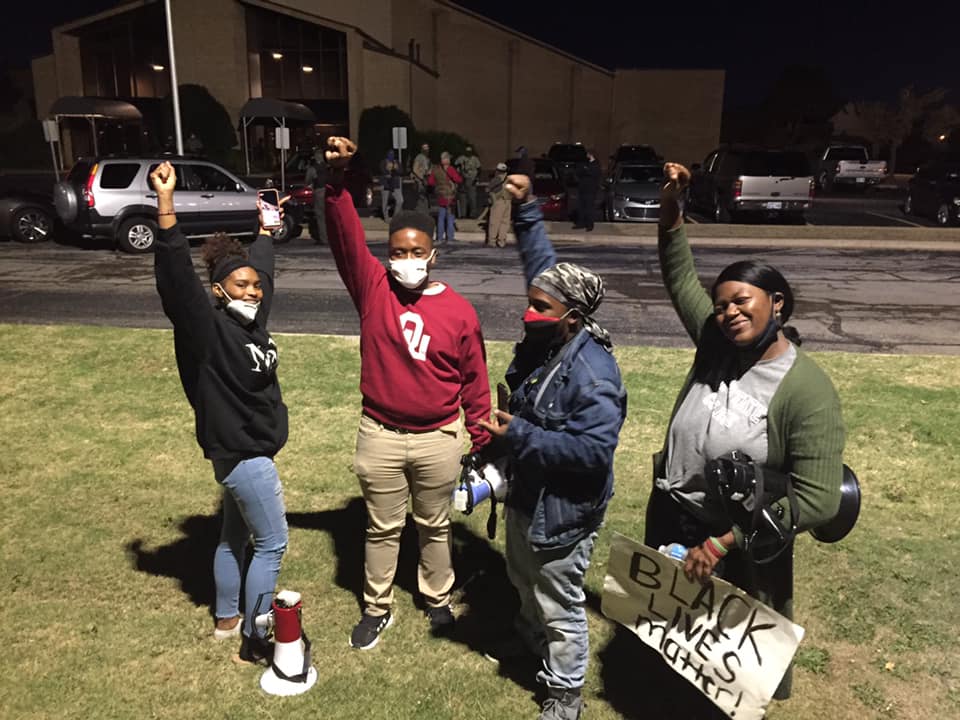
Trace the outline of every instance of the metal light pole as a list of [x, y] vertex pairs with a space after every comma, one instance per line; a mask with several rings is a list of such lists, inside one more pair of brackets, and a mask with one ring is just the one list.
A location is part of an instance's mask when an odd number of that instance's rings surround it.
[[165, 9], [168, 47], [174, 119], [177, 154], [182, 156], [184, 153], [183, 146], [179, 100], [179, 91], [176, 68], [176, 63], [173, 34], [170, 0], [164, 0]]

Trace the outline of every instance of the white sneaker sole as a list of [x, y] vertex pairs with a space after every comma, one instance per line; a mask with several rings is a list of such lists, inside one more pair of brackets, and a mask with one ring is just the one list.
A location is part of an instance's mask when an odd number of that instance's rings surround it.
[[242, 621], [242, 617], [234, 627], [228, 630], [224, 630], [215, 628], [213, 634], [214, 639], [218, 641], [225, 641], [239, 636], [241, 631]]
[[353, 645], [352, 641], [348, 637], [348, 644], [351, 648], [359, 650], [371, 650], [377, 645], [382, 635], [387, 629], [391, 627], [394, 621], [394, 617], [392, 612], [386, 624], [370, 644], [363, 646], [359, 646]]

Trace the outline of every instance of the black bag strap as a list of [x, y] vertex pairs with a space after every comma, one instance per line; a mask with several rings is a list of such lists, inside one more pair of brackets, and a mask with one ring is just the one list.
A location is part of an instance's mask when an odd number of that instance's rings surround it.
[[281, 679], [291, 682], [296, 682], [303, 683], [307, 682], [309, 672], [311, 665], [311, 643], [305, 632], [301, 628], [301, 639], [303, 643], [303, 655], [304, 659], [303, 664], [302, 671], [297, 674], [288, 676], [275, 665], [272, 662], [272, 669], [275, 675]]

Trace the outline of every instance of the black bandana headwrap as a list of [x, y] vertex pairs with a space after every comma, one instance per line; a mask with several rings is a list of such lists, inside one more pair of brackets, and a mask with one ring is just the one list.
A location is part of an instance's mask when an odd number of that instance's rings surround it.
[[249, 259], [235, 255], [229, 255], [220, 259], [213, 267], [210, 271], [210, 277], [211, 283], [219, 283], [236, 270], [242, 267], [252, 267]]
[[609, 333], [590, 316], [599, 308], [605, 293], [603, 280], [599, 275], [579, 265], [568, 263], [559, 263], [535, 276], [530, 285], [539, 289], [564, 303], [568, 307], [575, 310], [582, 316], [585, 329], [604, 347], [608, 350], [613, 346]]

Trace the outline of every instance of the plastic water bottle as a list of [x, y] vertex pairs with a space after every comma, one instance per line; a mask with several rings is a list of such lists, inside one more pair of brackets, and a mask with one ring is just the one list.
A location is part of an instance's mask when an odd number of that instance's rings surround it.
[[659, 547], [658, 551], [667, 556], [679, 561], [683, 561], [687, 554], [688, 548], [679, 543], [673, 542], [668, 545]]

